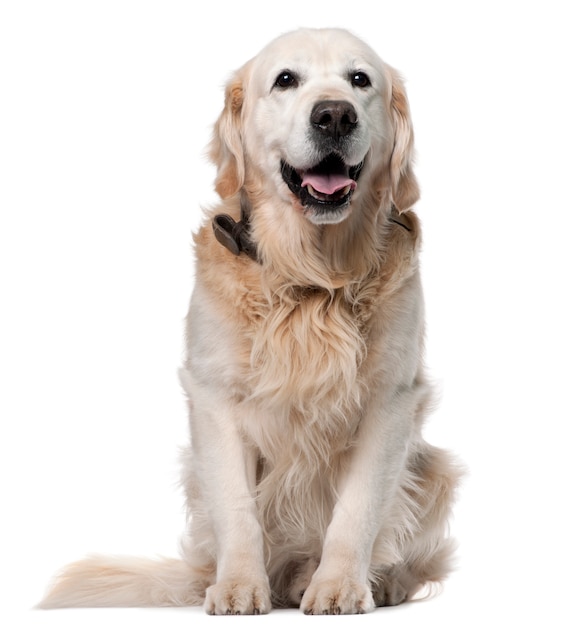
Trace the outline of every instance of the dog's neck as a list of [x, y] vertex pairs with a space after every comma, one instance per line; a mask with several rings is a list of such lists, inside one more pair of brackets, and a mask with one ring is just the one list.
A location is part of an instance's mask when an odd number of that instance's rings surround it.
[[[251, 204], [243, 187], [240, 193], [240, 219], [237, 223], [229, 214], [219, 214], [214, 217], [213, 222], [213, 228], [214, 234], [219, 243], [225, 247], [233, 254], [237, 256], [243, 253], [256, 262], [260, 263], [256, 243], [252, 238], [250, 230], [250, 218], [252, 210]], [[395, 206], [392, 204], [389, 220], [408, 231], [412, 230], [407, 224], [407, 219], [400, 215]]]

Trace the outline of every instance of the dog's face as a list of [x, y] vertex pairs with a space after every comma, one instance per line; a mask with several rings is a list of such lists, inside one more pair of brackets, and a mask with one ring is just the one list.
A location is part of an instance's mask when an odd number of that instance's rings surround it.
[[[228, 89], [225, 110], [217, 124], [212, 153], [219, 168], [217, 187], [222, 196], [231, 195], [244, 185], [246, 178], [260, 181], [266, 193], [292, 206], [314, 224], [339, 223], [348, 216], [365, 186], [371, 186], [375, 178], [379, 185], [379, 196], [384, 195], [384, 185], [392, 202], [396, 202], [400, 180], [409, 168], [412, 148], [412, 136], [406, 99], [395, 73], [366, 45], [346, 31], [332, 29], [328, 30], [302, 30], [287, 34], [275, 40], [238, 72]], [[409, 172], [410, 182], [415, 180]]]

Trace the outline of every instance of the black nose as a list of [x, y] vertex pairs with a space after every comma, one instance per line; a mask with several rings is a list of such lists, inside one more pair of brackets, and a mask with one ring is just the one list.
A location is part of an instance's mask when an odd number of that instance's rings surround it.
[[311, 122], [314, 128], [336, 140], [351, 133], [356, 126], [358, 121], [356, 110], [348, 101], [325, 100], [317, 102], [312, 110], [311, 117]]

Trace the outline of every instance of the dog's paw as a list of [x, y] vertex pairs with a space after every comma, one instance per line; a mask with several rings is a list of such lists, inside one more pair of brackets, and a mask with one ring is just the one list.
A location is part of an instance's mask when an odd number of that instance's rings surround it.
[[228, 579], [219, 582], [207, 588], [204, 608], [209, 615], [240, 615], [263, 614], [270, 612], [271, 608], [270, 590], [268, 582], [260, 579], [251, 580], [241, 579]]
[[312, 581], [305, 593], [299, 608], [306, 614], [313, 615], [331, 615], [367, 613], [374, 610], [374, 603], [371, 590], [368, 585], [349, 578], [333, 579]]
[[423, 586], [423, 581], [416, 575], [414, 570], [406, 564], [400, 564], [379, 570], [376, 577], [377, 579], [373, 586], [373, 594], [376, 606], [394, 606], [402, 603], [413, 597]]
[[294, 606], [299, 606], [304, 595], [318, 566], [319, 562], [316, 558], [311, 558], [304, 562], [297, 568], [292, 577], [291, 584], [288, 595], [289, 600]]

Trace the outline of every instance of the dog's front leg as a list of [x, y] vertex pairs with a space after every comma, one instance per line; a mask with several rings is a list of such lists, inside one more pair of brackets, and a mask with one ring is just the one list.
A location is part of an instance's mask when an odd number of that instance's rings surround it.
[[243, 441], [233, 416], [235, 408], [225, 401], [214, 399], [208, 401], [208, 394], [204, 394], [205, 400], [197, 405], [194, 401], [191, 421], [192, 441], [196, 475], [199, 481], [205, 506], [216, 542], [216, 583], [208, 588], [206, 593], [205, 610], [210, 614], [256, 614], [269, 612], [271, 608], [269, 581], [265, 570], [263, 552], [263, 537], [252, 492], [255, 485], [257, 454]]
[[374, 541], [383, 521], [387, 506], [395, 493], [399, 476], [404, 465], [409, 434], [409, 418], [399, 411], [405, 407], [393, 407], [364, 417], [358, 432], [356, 445], [352, 450], [338, 486], [338, 498], [325, 537], [320, 563], [302, 599], [300, 607], [306, 614], [351, 614], [371, 612], [374, 608], [372, 591], [368, 578]]

